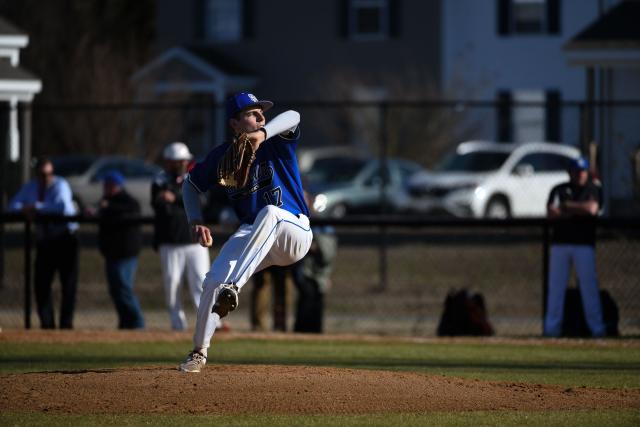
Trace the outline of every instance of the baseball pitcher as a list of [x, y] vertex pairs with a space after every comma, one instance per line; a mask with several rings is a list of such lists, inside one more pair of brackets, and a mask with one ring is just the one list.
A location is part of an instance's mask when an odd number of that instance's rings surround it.
[[238, 306], [238, 294], [253, 273], [273, 265], [290, 265], [303, 258], [311, 246], [312, 236], [295, 152], [300, 136], [300, 114], [292, 110], [286, 111], [265, 124], [264, 112], [273, 106], [272, 102], [259, 100], [251, 93], [238, 93], [227, 99], [226, 108], [228, 123], [235, 135], [232, 142], [220, 145], [211, 150], [205, 159], [194, 166], [183, 185], [183, 200], [194, 237], [202, 246], [210, 246], [212, 242], [211, 230], [203, 224], [199, 194], [216, 185], [224, 187], [228, 197], [241, 223], [236, 232], [225, 242], [205, 278], [195, 328], [193, 349], [178, 369], [184, 372], [199, 372], [205, 366], [211, 339], [217, 322]]

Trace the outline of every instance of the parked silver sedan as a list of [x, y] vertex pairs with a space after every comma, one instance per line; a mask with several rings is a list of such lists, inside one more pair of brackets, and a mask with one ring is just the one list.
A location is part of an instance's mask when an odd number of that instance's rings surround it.
[[[318, 159], [304, 176], [305, 188], [312, 195], [315, 214], [320, 217], [340, 218], [353, 214], [405, 213], [409, 197], [407, 190], [407, 180], [414, 174], [425, 171], [420, 165], [404, 159], [392, 158], [388, 159], [384, 169], [378, 159], [354, 156], [339, 156]], [[384, 184], [384, 194], [381, 190]]]
[[125, 178], [125, 188], [140, 204], [142, 215], [152, 215], [153, 213], [150, 203], [151, 184], [155, 175], [162, 169], [158, 166], [148, 163], [142, 160], [116, 156], [70, 155], [66, 156], [51, 157], [54, 165], [55, 174], [63, 177], [68, 181], [73, 193], [76, 202], [81, 211], [84, 207], [95, 205], [102, 196], [102, 178], [109, 170], [118, 170]]

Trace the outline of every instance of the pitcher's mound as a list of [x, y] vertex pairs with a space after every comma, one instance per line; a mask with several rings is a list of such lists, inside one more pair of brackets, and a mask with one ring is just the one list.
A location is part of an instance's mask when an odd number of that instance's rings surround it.
[[640, 407], [640, 390], [610, 390], [480, 381], [411, 373], [297, 366], [247, 365], [209, 365], [201, 374], [186, 374], [169, 367], [154, 367], [0, 375], [0, 412], [43, 411], [62, 413], [196, 413], [219, 414], [255, 413], [301, 414], [342, 414], [513, 409], [520, 410], [619, 408]]

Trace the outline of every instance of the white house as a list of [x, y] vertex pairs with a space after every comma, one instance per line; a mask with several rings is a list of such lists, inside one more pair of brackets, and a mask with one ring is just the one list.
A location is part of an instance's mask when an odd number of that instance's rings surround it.
[[598, 142], [601, 158], [603, 181], [610, 184], [604, 187], [607, 197], [611, 204], [612, 209], [618, 212], [635, 212], [629, 209], [633, 204], [628, 202], [633, 198], [636, 210], [640, 197], [640, 10], [640, 0], [625, 0], [608, 9], [596, 20], [573, 37], [564, 47], [565, 55], [570, 66], [581, 69], [586, 79], [586, 98], [595, 102], [594, 107], [587, 110], [591, 125], [587, 130], [589, 138]]
[[28, 35], [0, 17], [0, 115], [0, 135], [3, 135], [3, 151], [0, 155], [0, 166], [5, 172], [0, 174], [0, 208], [4, 197], [1, 193], [12, 187], [5, 180], [16, 174], [19, 178], [15, 184], [19, 185], [29, 179], [30, 175], [31, 143], [30, 139], [31, 119], [30, 109], [24, 109], [21, 117], [19, 108], [20, 104], [30, 104], [34, 96], [42, 90], [42, 82], [28, 71], [20, 67], [20, 51], [28, 45], [29, 41]]
[[[611, 135], [596, 132], [595, 122], [598, 115], [585, 109], [580, 102], [588, 99], [591, 80], [584, 68], [602, 66], [598, 61], [588, 63], [575, 51], [581, 49], [579, 42], [571, 42], [574, 37], [627, 1], [613, 0], [457, 0], [442, 2], [443, 35], [442, 40], [442, 83], [444, 87], [464, 89], [454, 94], [461, 99], [496, 100], [501, 102], [501, 108], [475, 108], [467, 115], [476, 126], [476, 138], [503, 141], [550, 141], [579, 146], [585, 151], [589, 141], [598, 144], [598, 163], [606, 190], [607, 200], [632, 198], [633, 188], [629, 173], [631, 166], [628, 156], [633, 144], [637, 147], [640, 140], [637, 117], [640, 109], [627, 109], [627, 120], [623, 123], [620, 110], [619, 119], [607, 123], [614, 136], [623, 131], [627, 142], [624, 146], [610, 139]], [[625, 71], [617, 73], [616, 86], [606, 100], [626, 99], [617, 95], [625, 92], [627, 99], [640, 99], [637, 69], [632, 71], [632, 65], [625, 64]], [[592, 100], [597, 101], [603, 97], [595, 95]], [[636, 29], [640, 17], [636, 14]]]

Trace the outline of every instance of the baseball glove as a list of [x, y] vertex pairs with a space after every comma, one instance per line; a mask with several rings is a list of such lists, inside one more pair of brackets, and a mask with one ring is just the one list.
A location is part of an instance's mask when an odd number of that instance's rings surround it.
[[255, 159], [255, 152], [252, 146], [250, 138], [247, 134], [243, 133], [235, 138], [220, 160], [218, 168], [218, 183], [224, 187], [237, 188], [243, 187], [247, 182], [250, 168]]

